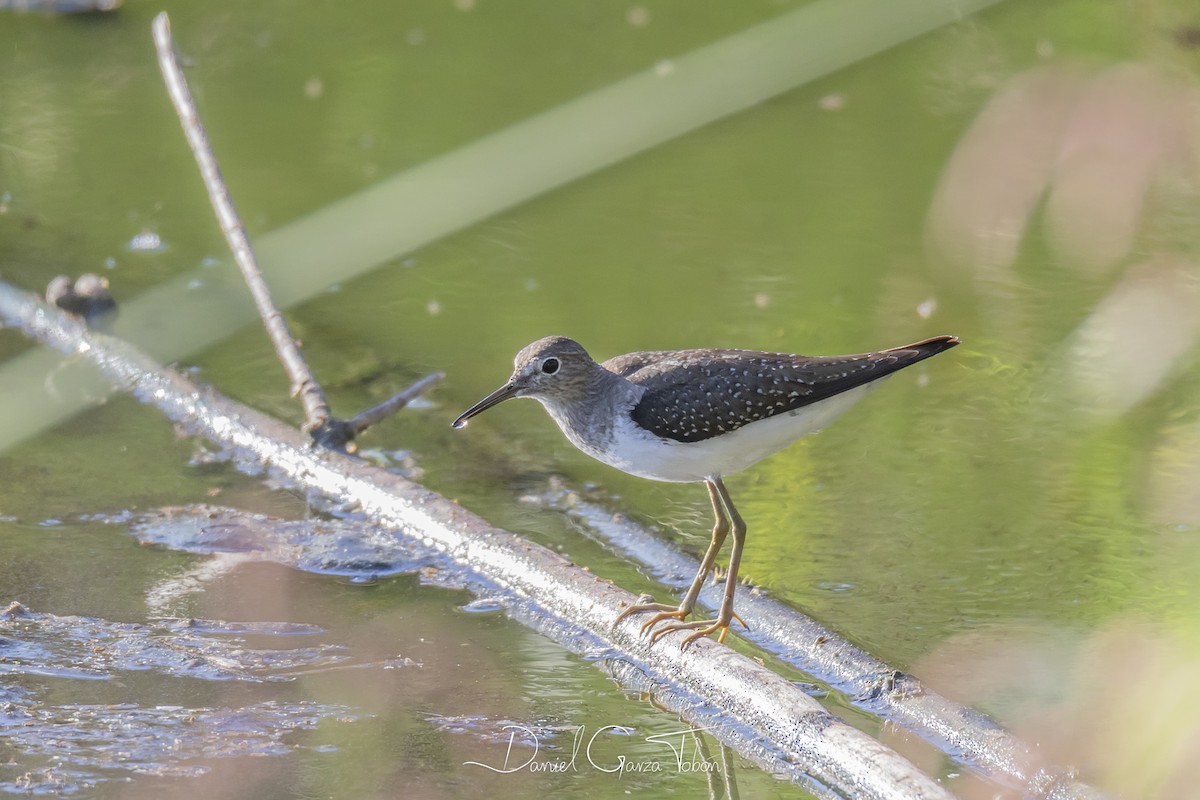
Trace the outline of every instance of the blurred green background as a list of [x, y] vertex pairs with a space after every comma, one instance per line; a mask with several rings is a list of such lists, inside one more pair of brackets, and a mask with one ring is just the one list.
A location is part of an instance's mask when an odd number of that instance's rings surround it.
[[[600, 360], [629, 350], [713, 346], [830, 354], [878, 349], [941, 333], [960, 335], [964, 346], [894, 378], [828, 429], [728, 482], [750, 529], [742, 575], [944, 692], [985, 709], [1093, 782], [1132, 797], [1167, 797], [1194, 777], [1200, 655], [1200, 435], [1196, 261], [1200, 243], [1200, 14], [1191, 3], [1009, 0], [880, 54], [852, 52], [864, 36], [845, 38], [849, 66], [470, 225], [308, 299], [287, 314], [339, 412], [348, 416], [434, 369], [448, 374], [427, 402], [370, 431], [362, 444], [406, 462], [420, 480], [502, 526], [557, 548], [635, 592], [654, 587], [636, 568], [581, 536], [562, 516], [515, 502], [554, 475], [589, 486], [697, 553], [707, 540], [709, 505], [701, 487], [647, 483], [592, 462], [572, 449], [534, 403], [506, 405], [459, 432], [448, 421], [507, 377], [513, 352], [545, 334], [570, 334]], [[688, 53], [806, 6], [800, 2], [546, 2], [130, 3], [111, 16], [0, 15], [0, 277], [38, 291], [57, 273], [101, 272], [122, 302], [229, 260], [158, 75], [148, 29], [154, 13], [167, 9], [218, 159], [253, 239], [510, 126], [641, 73], [663, 76]], [[462, 762], [503, 758], [505, 719], [563, 726], [630, 725], [642, 736], [680, 724], [620, 691], [588, 663], [495, 614], [461, 614], [467, 596], [404, 576], [358, 585], [260, 564], [230, 570], [168, 610], [182, 616], [314, 623], [358, 658], [401, 654], [423, 664], [418, 670], [353, 670], [250, 686], [126, 675], [105, 683], [21, 676], [20, 683], [59, 704], [228, 705], [281, 697], [345, 704], [373, 718], [323, 725], [277, 759], [212, 759], [201, 777], [138, 775], [116, 763], [61, 780], [103, 795], [418, 797], [704, 794], [703, 775], [491, 774]], [[120, 396], [0, 453], [0, 601], [19, 600], [39, 612], [144, 621], [149, 591], [202, 559], [138, 546], [121, 528], [79, 521], [78, 515], [204, 501], [299, 518], [304, 499], [193, 457], [198, 449], [152, 410]], [[248, 324], [182, 361], [230, 396], [285, 418], [300, 419], [261, 330]], [[367, 249], [418, 209], [384, 206], [370, 224], [341, 219], [346, 239]], [[5, 790], [52, 761], [42, 751], [10, 749], [0, 770]], [[806, 795], [744, 764], [736, 773], [744, 797]], [[965, 797], [975, 790], [961, 768], [900, 742]], [[473, 733], [453, 732], [430, 718], [480, 715]], [[20, 358], [28, 344], [11, 331], [0, 335], [0, 357]], [[838, 29], [871, 33], [880, 21], [862, 13]], [[834, 703], [856, 723], [878, 733], [876, 721]], [[639, 128], [634, 111], [613, 126]]]

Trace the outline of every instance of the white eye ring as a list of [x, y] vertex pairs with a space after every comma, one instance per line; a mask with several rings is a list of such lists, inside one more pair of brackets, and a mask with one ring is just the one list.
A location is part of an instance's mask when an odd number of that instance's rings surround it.
[[551, 375], [555, 374], [560, 369], [560, 359], [553, 357], [548, 357], [542, 361], [540, 369], [544, 374]]

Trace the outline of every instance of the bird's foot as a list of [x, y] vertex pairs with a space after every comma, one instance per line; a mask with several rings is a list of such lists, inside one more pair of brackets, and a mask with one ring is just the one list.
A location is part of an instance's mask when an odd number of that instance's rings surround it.
[[[693, 642], [716, 633], [718, 634], [718, 642], [722, 643], [734, 619], [749, 631], [749, 627], [739, 615], [731, 611], [727, 614], [722, 612], [715, 620], [697, 620], [689, 622], [679, 621], [659, 628], [651, 634], [651, 644], [663, 636], [676, 631], [696, 631], [683, 639], [680, 645], [680, 650], [686, 650]], [[661, 614], [655, 618], [661, 617], [665, 618], [671, 615]]]
[[[639, 602], [628, 607], [618, 615], [614, 621], [614, 625], [618, 624], [625, 618], [634, 614], [652, 611], [659, 612], [641, 627], [641, 633], [644, 634], [648, 628], [652, 628], [656, 624], [664, 619], [684, 620], [692, 609], [655, 602]], [[641, 595], [639, 599], [651, 599], [649, 595]]]

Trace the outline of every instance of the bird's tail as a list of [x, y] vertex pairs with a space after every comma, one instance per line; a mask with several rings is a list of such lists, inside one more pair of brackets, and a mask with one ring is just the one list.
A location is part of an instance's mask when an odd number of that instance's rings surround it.
[[950, 335], [941, 335], [903, 346], [891, 348], [882, 352], [900, 356], [905, 366], [935, 355], [958, 345], [960, 341], [957, 337]]

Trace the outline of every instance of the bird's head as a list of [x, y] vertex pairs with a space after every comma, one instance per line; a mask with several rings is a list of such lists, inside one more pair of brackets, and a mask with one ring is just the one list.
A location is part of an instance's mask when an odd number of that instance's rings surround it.
[[463, 428], [469, 419], [509, 398], [518, 397], [530, 397], [552, 404], [559, 399], [569, 399], [586, 393], [592, 382], [596, 365], [584, 348], [572, 339], [561, 336], [552, 336], [535, 341], [518, 352], [514, 358], [514, 371], [507, 382], [461, 414], [451, 425], [455, 428]]

